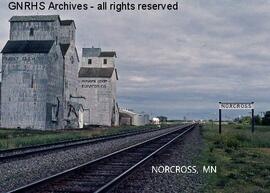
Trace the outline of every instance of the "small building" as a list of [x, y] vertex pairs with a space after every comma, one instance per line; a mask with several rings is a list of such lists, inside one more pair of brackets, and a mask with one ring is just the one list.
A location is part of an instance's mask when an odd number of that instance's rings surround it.
[[78, 84], [77, 75], [79, 60], [75, 44], [75, 37], [76, 27], [73, 20], [61, 20], [58, 15], [37, 15], [33, 16], [13, 16], [10, 20], [10, 37], [2, 51], [2, 60], [1, 109], [1, 127], [12, 128], [26, 128], [46, 130], [49, 129], [62, 129], [68, 127], [79, 127], [79, 104], [75, 104], [70, 101], [74, 97], [78, 97], [77, 88]]
[[116, 52], [112, 51], [102, 51], [101, 48], [95, 48], [83, 48], [82, 53], [82, 60], [78, 76], [80, 85], [79, 88], [79, 94], [85, 98], [83, 105], [84, 107], [84, 124], [87, 125], [112, 126], [119, 126], [119, 111], [117, 103], [116, 90], [116, 85], [118, 78], [117, 71], [115, 63], [116, 56]]
[[137, 113], [131, 110], [120, 108], [120, 125], [127, 125], [142, 126], [146, 125], [150, 123], [149, 120], [149, 115], [144, 113]]

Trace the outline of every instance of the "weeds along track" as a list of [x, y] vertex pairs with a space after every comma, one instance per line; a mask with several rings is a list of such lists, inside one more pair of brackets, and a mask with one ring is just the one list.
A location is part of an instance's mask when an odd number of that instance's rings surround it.
[[[37, 154], [41, 154], [44, 153], [58, 150], [62, 150], [77, 147], [92, 144], [116, 139], [121, 138], [137, 135], [157, 131], [162, 129], [144, 129], [139, 131], [123, 132], [116, 134], [103, 136], [87, 138], [75, 140], [71, 140], [54, 143], [44, 144], [38, 145], [19, 148], [3, 150], [0, 151], [0, 162], [6, 162], [11, 160], [12, 159], [18, 159]], [[177, 127], [178, 126], [174, 126], [170, 128], [173, 129]], [[161, 128], [164, 129], [170, 129], [167, 127], [165, 128]]]
[[134, 145], [127, 147], [84, 164], [65, 171], [17, 189], [9, 192], [12, 193], [18, 192], [37, 193], [44, 193], [55, 192], [53, 193], [68, 192], [73, 193], [108, 192], [113, 188], [121, 181], [135, 170], [139, 166], [143, 164], [153, 156], [162, 150], [164, 150], [177, 139], [182, 137], [193, 129], [197, 125], [193, 124], [192, 125], [182, 126], [178, 126], [178, 128]]

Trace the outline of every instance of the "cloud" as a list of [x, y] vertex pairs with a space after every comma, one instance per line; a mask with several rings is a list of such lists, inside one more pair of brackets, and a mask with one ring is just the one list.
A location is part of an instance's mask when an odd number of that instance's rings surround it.
[[[74, 19], [77, 27], [77, 46], [79, 51], [83, 47], [98, 46], [105, 50], [116, 50], [118, 58], [117, 63], [119, 76], [118, 87], [118, 100], [120, 106], [151, 113], [155, 115], [167, 115], [173, 118], [179, 118], [188, 115], [189, 117], [200, 118], [214, 117], [218, 101], [256, 101], [256, 112], [268, 110], [270, 108], [268, 96], [270, 95], [270, 70], [269, 59], [270, 47], [269, 25], [270, 13], [270, 2], [263, 0], [254, 1], [250, 0], [222, 0], [218, 1], [208, 0], [200, 0], [180, 1], [180, 11], [138, 12], [132, 12], [124, 11], [119, 13], [111, 11], [98, 11], [92, 10], [86, 11], [44, 11], [40, 12], [26, 11], [8, 11], [7, 6], [8, 1], [0, 1], [1, 17], [0, 45], [2, 48], [8, 38], [9, 25], [8, 20], [12, 15], [39, 14], [60, 14], [62, 19]], [[95, 5], [100, 1], [90, 1]], [[70, 1], [75, 3], [87, 1]], [[172, 2], [166, 0], [158, 2]]]

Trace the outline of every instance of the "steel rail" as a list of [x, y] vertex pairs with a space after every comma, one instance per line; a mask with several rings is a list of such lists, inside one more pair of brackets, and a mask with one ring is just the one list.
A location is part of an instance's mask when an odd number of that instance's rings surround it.
[[[62, 149], [65, 149], [73, 147], [86, 145], [89, 144], [103, 142], [115, 139], [143, 134], [158, 131], [162, 129], [160, 129], [144, 129], [146, 130], [138, 131], [127, 132], [115, 134], [103, 136], [87, 138], [74, 140], [70, 140], [54, 143], [44, 144], [19, 148], [17, 148], [5, 150], [0, 151], [0, 162], [1, 162], [15, 158], [23, 157], [26, 156], [34, 154], [44, 153], [50, 151]], [[174, 127], [169, 127], [163, 128], [163, 129], [167, 129], [171, 128], [172, 129], [178, 126], [172, 126]]]
[[[164, 144], [160, 146], [151, 153], [146, 156], [145, 157], [134, 164], [129, 168], [99, 188], [93, 192], [97, 193], [106, 192], [116, 185], [118, 183], [128, 175], [139, 166], [141, 165], [153, 156], [162, 150], [173, 142], [193, 129], [196, 125], [197, 124], [191, 124], [193, 125], [183, 126], [181, 127], [177, 130], [171, 131], [152, 138], [136, 144], [130, 146], [109, 154], [96, 159], [86, 163], [67, 170], [49, 177], [40, 180], [27, 185], [16, 189], [9, 192], [8, 193], [31, 192], [32, 189], [37, 190], [34, 188], [37, 188], [45, 184], [48, 184], [59, 178], [63, 178], [64, 176], [69, 174], [78, 172], [87, 167], [92, 166], [106, 160], [108, 160], [114, 156], [121, 155], [121, 153], [124, 153], [137, 148], [142, 148], [145, 146], [143, 145], [151, 144], [166, 137], [174, 134], [178, 135], [175, 136]], [[178, 134], [177, 133], [180, 131], [182, 132]]]
[[146, 157], [130, 168], [118, 176], [108, 183], [106, 184], [96, 191], [95, 192], [95, 193], [99, 193], [106, 192], [112, 189], [115, 185], [121, 181], [127, 176], [134, 170], [138, 167], [144, 163], [156, 154], [162, 150], [173, 142], [177, 139], [182, 136], [194, 128], [192, 127], [191, 127], [187, 130], [186, 130], [178, 135], [162, 146]]

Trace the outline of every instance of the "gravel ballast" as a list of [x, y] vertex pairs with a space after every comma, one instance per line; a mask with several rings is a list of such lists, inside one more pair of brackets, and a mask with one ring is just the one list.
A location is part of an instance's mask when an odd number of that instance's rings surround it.
[[148, 193], [152, 192], [159, 193], [163, 193], [167, 192], [174, 193], [196, 193], [200, 192], [200, 189], [203, 182], [202, 172], [201, 174], [200, 168], [197, 167], [199, 173], [197, 174], [154, 173], [152, 173], [152, 166], [192, 166], [196, 165], [195, 160], [201, 151], [202, 147], [202, 141], [200, 133], [199, 128], [195, 128], [192, 132], [186, 135], [183, 140], [179, 139], [175, 142], [169, 147], [161, 152], [143, 165], [138, 167], [130, 176], [119, 184], [112, 192], [115, 193], [125, 192], [126, 193], [133, 193], [137, 192], [144, 193]]
[[24, 159], [16, 160], [11, 161], [6, 163], [0, 163], [0, 180], [1, 184], [0, 188], [0, 192], [4, 192], [9, 191], [28, 184], [41, 179], [55, 174], [84, 163], [90, 161], [99, 157], [120, 149], [137, 143], [142, 141], [159, 135], [169, 131], [169, 130], [173, 130], [176, 128], [170, 128], [157, 131], [127, 137], [98, 143], [96, 144], [91, 144], [83, 146], [71, 148], [72, 149], [59, 150], [29, 157], [25, 157]]

